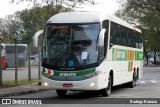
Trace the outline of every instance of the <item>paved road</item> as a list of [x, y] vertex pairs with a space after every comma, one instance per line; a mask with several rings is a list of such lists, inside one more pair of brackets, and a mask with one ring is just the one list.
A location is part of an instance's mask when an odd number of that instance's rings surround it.
[[[2, 73], [3, 77], [3, 81], [8, 80], [15, 80], [15, 68], [7, 68], [6, 70], [2, 70], [3, 74]], [[18, 68], [18, 79], [28, 79], [28, 68]], [[31, 78], [38, 78], [38, 68], [31, 68]]]
[[[8, 98], [49, 98], [51, 102], [60, 104], [64, 103], [75, 104], [73, 103], [79, 104], [83, 103], [96, 104], [102, 104], [109, 100], [108, 98], [114, 98], [114, 100], [119, 100], [119, 103], [121, 103], [121, 100], [119, 99], [115, 99], [116, 98], [127, 98], [125, 99], [134, 98], [159, 98], [158, 102], [160, 99], [160, 67], [145, 67], [144, 70], [144, 77], [137, 82], [137, 86], [134, 88], [125, 88], [122, 86], [114, 87], [110, 96], [108, 97], [101, 97], [101, 95], [97, 92], [68, 92], [66, 97], [62, 98], [57, 96], [55, 91], [54, 90], [50, 90], [36, 93], [22, 95], [18, 96], [13, 96]], [[126, 100], [129, 101], [131, 100]], [[127, 101], [126, 103], [128, 103]]]

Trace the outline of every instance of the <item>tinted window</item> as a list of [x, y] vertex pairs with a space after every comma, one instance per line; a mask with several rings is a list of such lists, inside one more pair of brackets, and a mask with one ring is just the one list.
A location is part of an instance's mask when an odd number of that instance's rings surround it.
[[136, 48], [142, 48], [142, 38], [141, 33], [135, 31], [131, 29], [125, 27], [121, 25], [117, 24], [113, 22], [111, 24], [111, 33], [110, 42], [115, 45], [119, 45], [124, 46]]
[[[6, 46], [6, 53], [14, 54], [15, 52], [15, 46]], [[21, 53], [25, 51], [25, 47], [23, 46], [17, 46], [17, 53]]]
[[55, 67], [60, 68], [64, 68], [71, 67], [80, 69], [80, 67], [84, 67], [92, 65], [98, 62], [97, 44], [97, 40], [99, 32], [99, 23], [88, 23], [84, 24], [65, 24], [59, 25], [61, 24], [55, 25], [50, 24], [46, 26], [45, 39], [43, 45], [44, 49], [43, 50], [43, 64], [49, 65], [49, 66], [54, 68], [55, 70]]
[[104, 56], [106, 56], [108, 44], [108, 34], [109, 22], [110, 21], [106, 20], [104, 21], [103, 21], [102, 25], [105, 30], [106, 28], [106, 31], [104, 35]]

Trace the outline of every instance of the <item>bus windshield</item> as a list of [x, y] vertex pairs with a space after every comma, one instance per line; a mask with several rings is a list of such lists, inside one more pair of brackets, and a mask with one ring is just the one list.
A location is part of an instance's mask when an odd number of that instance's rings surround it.
[[42, 66], [45, 65], [49, 66], [52, 68], [57, 68], [55, 67], [62, 68], [71, 68], [82, 67], [90, 65], [97, 64], [98, 60], [97, 41], [100, 28], [98, 22], [97, 24], [93, 23], [91, 24], [67, 24], [63, 25], [59, 24], [55, 25], [56, 24], [50, 24], [46, 26], [45, 34], [44, 38], [43, 49], [43, 62]]

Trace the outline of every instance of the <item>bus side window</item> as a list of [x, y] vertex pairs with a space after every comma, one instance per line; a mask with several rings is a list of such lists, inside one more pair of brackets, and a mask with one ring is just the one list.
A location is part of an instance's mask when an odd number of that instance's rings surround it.
[[123, 33], [124, 31], [123, 35], [124, 33], [125, 45], [126, 46], [128, 46], [128, 35], [127, 28], [124, 27]]
[[126, 27], [125, 31], [126, 29], [126, 46], [129, 46], [130, 48], [130, 44], [131, 40], [129, 38], [130, 33], [128, 29]]
[[136, 40], [136, 48], [139, 48], [139, 39], [138, 34], [139, 33], [135, 32]]
[[122, 45], [121, 38], [122, 34], [121, 36], [121, 26], [113, 22], [111, 24], [111, 30], [110, 43], [114, 45]]
[[107, 29], [105, 33], [104, 37], [105, 35], [104, 40], [104, 56], [106, 56], [108, 44], [108, 30]]
[[111, 28], [110, 41], [111, 44], [115, 45], [117, 40], [116, 35], [116, 26], [112, 21], [111, 26]]
[[122, 27], [123, 26], [119, 25], [118, 26], [117, 32], [118, 30], [117, 34], [119, 38], [119, 42], [118, 45], [124, 46], [124, 39], [123, 41], [124, 37], [124, 36], [122, 32]]
[[142, 34], [141, 33], [137, 33], [138, 41], [138, 47], [139, 49], [143, 47], [142, 44], [143, 46], [142, 41]]
[[131, 33], [131, 42], [132, 40], [131, 44], [132, 43], [131, 47], [136, 48], [137, 44], [136, 46], [137, 40], [136, 31], [132, 30]]
[[129, 30], [129, 31], [128, 35], [129, 33], [128, 37], [129, 43], [129, 47], [134, 47], [133, 38], [133, 34], [132, 30]]
[[132, 37], [131, 36], [132, 40], [131, 38], [132, 42], [132, 47], [135, 48], [136, 47], [135, 36], [133, 29], [131, 34], [133, 35], [131, 35]]
[[127, 32], [125, 27], [123, 27], [122, 30], [123, 41], [121, 42], [123, 42], [123, 46], [127, 46], [128, 39]]
[[106, 56], [107, 50], [108, 46], [107, 48], [108, 44], [108, 32], [109, 26], [109, 22], [110, 21], [106, 20], [102, 22], [102, 27], [106, 29], [104, 36], [104, 56]]

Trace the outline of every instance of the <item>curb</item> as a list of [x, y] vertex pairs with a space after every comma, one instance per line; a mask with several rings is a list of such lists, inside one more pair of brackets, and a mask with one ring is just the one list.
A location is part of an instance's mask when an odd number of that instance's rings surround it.
[[145, 65], [142, 67], [160, 67], [160, 65]]
[[3, 97], [16, 96], [25, 94], [34, 93], [47, 90], [48, 89], [32, 89], [30, 90], [26, 90], [22, 91], [12, 92], [1, 94], [0, 93], [0, 97]]

